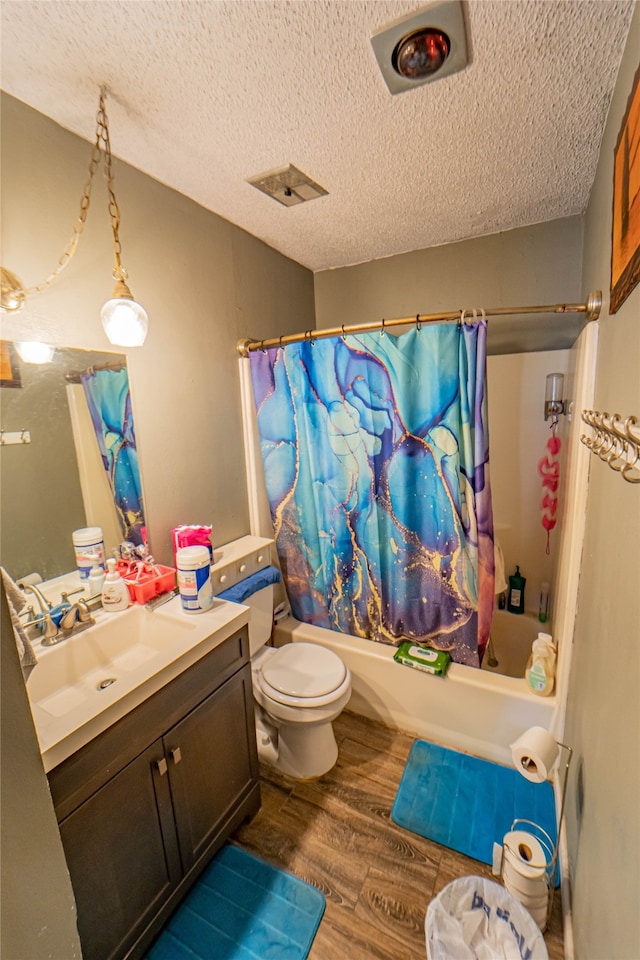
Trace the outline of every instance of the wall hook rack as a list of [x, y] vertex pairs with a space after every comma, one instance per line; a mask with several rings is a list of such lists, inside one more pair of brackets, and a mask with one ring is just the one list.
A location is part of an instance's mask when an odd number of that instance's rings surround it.
[[31, 442], [30, 430], [24, 429], [20, 431], [12, 431], [0, 430], [0, 446], [15, 444], [27, 444]]
[[592, 435], [581, 435], [580, 439], [592, 452], [596, 454], [615, 471], [620, 473], [625, 480], [631, 483], [640, 483], [640, 426], [635, 415], [624, 418], [617, 414], [612, 414], [591, 410], [583, 410], [581, 414], [582, 420], [596, 432]]

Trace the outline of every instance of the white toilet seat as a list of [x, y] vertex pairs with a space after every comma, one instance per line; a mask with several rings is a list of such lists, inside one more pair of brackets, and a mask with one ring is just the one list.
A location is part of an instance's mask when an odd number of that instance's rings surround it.
[[348, 670], [340, 658], [332, 651], [317, 644], [298, 642], [278, 649], [261, 664], [256, 678], [265, 697], [285, 706], [312, 709], [330, 704], [339, 699], [350, 685], [351, 680]]

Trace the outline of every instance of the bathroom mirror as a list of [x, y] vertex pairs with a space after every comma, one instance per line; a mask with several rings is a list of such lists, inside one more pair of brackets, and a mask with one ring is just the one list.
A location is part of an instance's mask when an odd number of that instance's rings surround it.
[[[137, 532], [144, 523], [139, 478], [135, 517], [132, 510], [126, 518], [117, 506], [105, 464], [115, 447], [105, 455], [105, 439], [99, 441], [95, 428], [96, 406], [81, 381], [81, 374], [88, 374], [92, 385], [97, 377], [118, 378], [120, 399], [126, 392], [126, 411], [120, 415], [129, 438], [134, 438], [125, 356], [119, 354], [56, 347], [51, 362], [39, 364], [23, 362], [13, 343], [1, 340], [2, 362], [0, 373], [0, 522], [1, 526], [0, 563], [15, 580], [36, 572], [46, 581], [76, 568], [71, 533], [76, 529], [92, 525], [102, 526], [107, 554], [125, 538], [127, 522], [135, 523]], [[138, 454], [130, 443], [136, 470]]]

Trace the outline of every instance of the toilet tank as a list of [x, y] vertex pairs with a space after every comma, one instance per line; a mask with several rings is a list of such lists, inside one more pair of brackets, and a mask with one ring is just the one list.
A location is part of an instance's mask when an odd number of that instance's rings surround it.
[[[240, 581], [271, 564], [271, 548], [274, 541], [270, 539], [252, 536], [245, 536], [214, 549], [214, 562], [211, 567], [211, 576], [214, 595], [218, 595]], [[270, 640], [273, 624], [274, 588], [271, 584], [258, 591], [242, 602], [250, 608], [249, 635], [251, 657]]]

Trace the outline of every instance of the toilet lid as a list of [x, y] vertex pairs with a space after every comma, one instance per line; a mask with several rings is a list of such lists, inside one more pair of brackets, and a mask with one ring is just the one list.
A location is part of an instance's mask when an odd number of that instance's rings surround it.
[[268, 661], [263, 667], [262, 676], [264, 682], [279, 693], [300, 698], [318, 698], [334, 691], [342, 684], [346, 676], [346, 667], [340, 658], [330, 650], [316, 644], [297, 642], [282, 646]]

